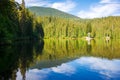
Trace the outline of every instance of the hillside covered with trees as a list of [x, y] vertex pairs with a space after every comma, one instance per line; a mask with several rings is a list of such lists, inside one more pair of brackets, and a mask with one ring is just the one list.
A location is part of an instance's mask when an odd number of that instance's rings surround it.
[[52, 17], [50, 16], [55, 17], [65, 18], [74, 19], [81, 19], [78, 17], [67, 13], [53, 8], [45, 7], [39, 7], [35, 6], [37, 7], [33, 6], [35, 7], [29, 7], [28, 10], [37, 16], [43, 16]]
[[40, 7], [32, 7], [28, 8], [30, 12], [35, 13], [33, 14], [37, 17], [37, 21], [41, 24], [42, 24], [44, 30], [45, 36], [45, 38], [82, 38], [89, 35], [87, 34], [91, 32], [90, 37], [97, 38], [101, 39], [102, 38], [106, 38], [104, 37], [108, 36], [112, 39], [116, 39], [120, 38], [120, 32], [119, 34], [120, 28], [119, 29], [120, 25], [120, 16], [112, 16], [100, 18], [88, 19], [80, 19], [82, 18], [77, 19], [78, 17], [73, 16], [52, 8]]

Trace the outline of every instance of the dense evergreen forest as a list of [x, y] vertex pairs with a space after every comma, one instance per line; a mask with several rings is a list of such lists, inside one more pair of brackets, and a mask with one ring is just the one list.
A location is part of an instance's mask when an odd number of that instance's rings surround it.
[[43, 38], [44, 34], [42, 27], [42, 25], [36, 21], [33, 15], [25, 8], [25, 4], [24, 0], [22, 0], [22, 4], [17, 4], [19, 3], [15, 2], [15, 0], [0, 0], [0, 44], [8, 43], [12, 43], [13, 41], [24, 40], [32, 40], [36, 39]]
[[98, 39], [105, 38], [107, 36], [111, 37], [111, 39], [116, 39], [120, 38], [120, 32], [119, 34], [120, 28], [120, 16], [111, 16], [102, 18], [88, 19], [83, 19], [79, 20], [69, 19], [63, 18], [53, 17], [47, 16], [49, 17], [39, 17], [37, 18], [38, 22], [42, 24], [44, 30], [45, 36], [45, 38], [82, 38], [88, 35], [88, 33], [91, 33], [90, 36], [96, 38], [100, 38]]
[[[120, 32], [119, 34], [120, 28], [120, 16], [111, 16], [102, 18], [88, 19], [79, 19], [69, 18], [57, 16], [50, 16], [49, 14], [45, 16], [40, 15], [36, 15], [27, 9], [25, 8], [25, 4], [24, 0], [22, 0], [22, 5], [14, 1], [16, 0], [0, 0], [0, 44], [8, 43], [12, 43], [13, 41], [26, 40], [31, 40], [47, 38], [60, 38], [64, 39], [73, 38], [82, 38], [89, 35], [87, 34], [90, 33], [90, 37], [97, 38], [104, 38], [107, 36], [108, 36], [112, 39], [116, 39], [120, 38]], [[42, 10], [43, 12], [43, 13], [47, 10]], [[45, 9], [47, 8], [42, 8]], [[58, 14], [59, 16], [59, 11]], [[38, 8], [37, 9], [38, 11]], [[49, 10], [50, 12], [50, 9]]]
[[[90, 37], [97, 38], [106, 38], [104, 37], [108, 36], [112, 39], [116, 39], [120, 38], [120, 32], [119, 34], [120, 28], [119, 29], [120, 25], [120, 16], [112, 16], [100, 18], [88, 19], [83, 19], [79, 18], [79, 19], [75, 16], [70, 15], [70, 14], [67, 16], [67, 13], [54, 9], [50, 8], [36, 7], [29, 7], [31, 8], [27, 8], [34, 14], [36, 14], [37, 19], [39, 23], [41, 23], [44, 29], [45, 37], [46, 38], [82, 38], [89, 35], [87, 34], [90, 33]], [[63, 15], [61, 15], [62, 13]], [[64, 15], [65, 13], [66, 15]]]

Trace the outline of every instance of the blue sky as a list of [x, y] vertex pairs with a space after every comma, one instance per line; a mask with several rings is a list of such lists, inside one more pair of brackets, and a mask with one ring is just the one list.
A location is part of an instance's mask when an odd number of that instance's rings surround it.
[[[113, 16], [120, 16], [120, 0], [25, 0], [26, 5], [27, 7], [34, 6], [50, 7], [53, 8], [58, 9], [65, 12], [75, 15], [82, 18], [96, 18], [100, 17]], [[22, 0], [14, 0], [16, 1], [20, 3], [21, 3]]]

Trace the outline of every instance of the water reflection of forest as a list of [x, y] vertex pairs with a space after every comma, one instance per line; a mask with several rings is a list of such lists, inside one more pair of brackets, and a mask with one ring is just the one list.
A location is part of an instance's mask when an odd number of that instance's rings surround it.
[[16, 80], [17, 75], [16, 75], [18, 71], [19, 69], [23, 78], [21, 79], [24, 80], [25, 80], [25, 75], [27, 70], [34, 61], [34, 55], [35, 53], [37, 57], [38, 54], [36, 53], [41, 53], [43, 49], [44, 45], [44, 42], [43, 41], [39, 41], [34, 44], [33, 43], [35, 42], [24, 42], [16, 43], [12, 45], [6, 46], [0, 46], [0, 80]]
[[49, 65], [54, 66], [56, 62], [58, 64], [60, 61], [60, 64], [68, 60], [69, 60], [80, 57], [85, 56], [91, 56], [105, 58], [111, 59], [115, 59], [120, 58], [120, 42], [119, 40], [111, 41], [107, 42], [103, 40], [92, 40], [89, 42], [82, 40], [43, 40], [45, 41], [34, 42], [36, 43], [32, 42], [18, 43], [11, 46], [0, 46], [0, 80], [7, 80], [11, 79], [12, 80], [16, 80], [16, 74], [20, 69], [21, 74], [23, 77], [24, 80], [25, 78], [25, 74], [28, 68], [29, 68], [35, 65], [37, 61], [38, 62], [43, 62], [42, 67], [44, 68], [43, 64], [45, 65], [44, 61], [45, 62], [46, 61], [47, 63], [53, 62], [53, 64], [52, 63]]
[[45, 53], [41, 56], [40, 56], [41, 58], [39, 59], [43, 59], [43, 57], [45, 58], [46, 56], [46, 59], [56, 59], [54, 58], [59, 59], [68, 57], [70, 58], [75, 57], [88, 56], [101, 57], [110, 59], [119, 58], [120, 58], [120, 42], [119, 40], [106, 42], [107, 41], [101, 40], [92, 40], [89, 42], [82, 40], [45, 40], [45, 43], [43, 53]]

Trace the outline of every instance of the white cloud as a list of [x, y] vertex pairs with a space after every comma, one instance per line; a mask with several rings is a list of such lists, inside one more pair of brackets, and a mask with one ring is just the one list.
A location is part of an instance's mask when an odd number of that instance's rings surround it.
[[110, 3], [112, 1], [110, 0], [101, 0], [100, 3]]
[[119, 0], [102, 0], [98, 3], [119, 3]]
[[[32, 6], [50, 6], [51, 5], [49, 1], [47, 0], [25, 0], [25, 2], [27, 7]], [[22, 0], [14, 0], [16, 1], [20, 3], [21, 3]]]
[[76, 4], [73, 2], [69, 0], [68, 0], [64, 2], [56, 2], [51, 5], [52, 8], [58, 9], [65, 12], [69, 12], [70, 11], [74, 8], [75, 8]]
[[[26, 75], [26, 80], [45, 80], [46, 77], [47, 79], [47, 74], [51, 73], [50, 72], [50, 69], [41, 69], [43, 70], [36, 69], [33, 69], [26, 71], [26, 73], [25, 77]], [[22, 80], [22, 76], [23, 77], [21, 74], [20, 69], [17, 73], [17, 77], [16, 80]]]
[[99, 17], [112, 16], [116, 14], [120, 13], [119, 10], [120, 12], [120, 4], [114, 1], [113, 3], [111, 0], [102, 0], [96, 5], [92, 5], [88, 11], [81, 10], [83, 11], [78, 12], [78, 16], [82, 18], [94, 18]]
[[[60, 65], [60, 66], [48, 68], [40, 69], [42, 70], [36, 69], [31, 69], [27, 71], [26, 72], [26, 80], [45, 80], [49, 77], [51, 73], [58, 73], [69, 76], [70, 75], [74, 74], [74, 73], [76, 69], [68, 63], [64, 63]], [[22, 80], [22, 76], [20, 70], [17, 72], [17, 80]]]
[[83, 57], [81, 58], [76, 60], [76, 62], [80, 64], [81, 65], [87, 66], [88, 67], [92, 70], [97, 72], [103, 75], [107, 76], [107, 78], [110, 78], [116, 76], [116, 74], [120, 72], [120, 68], [119, 70], [120, 64], [120, 60], [111, 60], [103, 59], [92, 57]]
[[21, 3], [22, 0], [15, 0], [16, 2]]
[[69, 75], [74, 73], [75, 71], [74, 67], [71, 66], [65, 63], [61, 65], [56, 67], [52, 67], [52, 71], [56, 72], [57, 73], [61, 73], [65, 75]]
[[[89, 67], [93, 68], [91, 69], [101, 70], [114, 71], [120, 71], [119, 66], [120, 68], [120, 62], [119, 64], [120, 60], [110, 60], [98, 58], [92, 57], [83, 57], [81, 58], [76, 60], [76, 62], [82, 65], [89, 65]], [[109, 66], [106, 66], [107, 65]]]
[[[50, 0], [25, 0], [26, 5], [27, 7], [32, 6], [41, 6], [54, 8], [62, 11], [67, 12], [72, 11], [73, 7], [74, 9], [76, 5], [72, 0], [66, 0], [63, 2], [50, 2]], [[22, 0], [15, 0], [20, 3], [21, 3]]]

